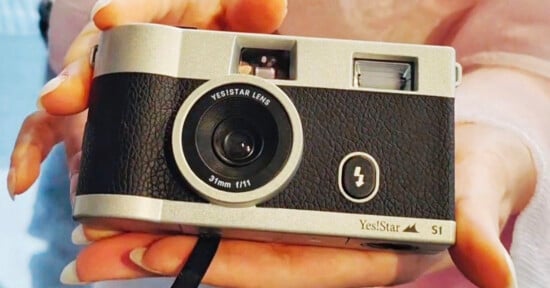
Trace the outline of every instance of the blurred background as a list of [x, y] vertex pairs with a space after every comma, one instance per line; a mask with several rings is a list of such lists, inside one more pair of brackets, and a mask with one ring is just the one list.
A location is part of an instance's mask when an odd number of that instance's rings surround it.
[[19, 129], [25, 117], [37, 109], [35, 104], [41, 88], [47, 79], [47, 48], [41, 36], [39, 26], [38, 0], [0, 0], [0, 224], [2, 235], [0, 239], [0, 288], [61, 287], [58, 279], [62, 268], [74, 258], [77, 249], [70, 244], [70, 233], [73, 226], [70, 216], [70, 206], [67, 195], [68, 179], [62, 147], [56, 147], [55, 152], [45, 161], [40, 179], [31, 189], [12, 202], [8, 195], [6, 179], [10, 165], [10, 154]]

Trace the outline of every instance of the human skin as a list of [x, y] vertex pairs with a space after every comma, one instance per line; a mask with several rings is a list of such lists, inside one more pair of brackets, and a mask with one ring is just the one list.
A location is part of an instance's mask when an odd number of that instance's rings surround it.
[[[411, 281], [429, 271], [438, 270], [450, 257], [467, 278], [480, 287], [513, 287], [513, 269], [510, 265], [509, 257], [499, 240], [500, 231], [510, 216], [520, 213], [531, 197], [537, 178], [530, 151], [520, 138], [505, 129], [473, 123], [456, 123], [456, 197], [457, 243], [446, 253], [437, 256], [399, 255], [388, 252], [371, 252], [314, 247], [306, 247], [232, 240], [223, 240], [216, 256], [204, 279], [209, 284], [234, 287], [356, 287], [389, 285]], [[32, 114], [24, 123], [14, 149], [8, 182], [10, 191], [15, 195], [22, 193], [38, 178], [41, 162], [55, 143], [65, 141], [70, 162], [72, 190], [78, 176], [79, 156], [92, 72], [88, 62], [89, 49], [97, 40], [98, 30], [133, 22], [156, 22], [171, 25], [196, 26], [201, 28], [270, 33], [278, 28], [285, 15], [286, 4], [284, 0], [262, 1], [245, 0], [179, 1], [114, 0], [110, 5], [101, 7], [93, 18], [95, 25], [89, 24], [74, 42], [66, 57], [66, 67], [59, 76], [46, 85], [38, 102], [43, 110]], [[73, 275], [65, 280], [80, 282], [147, 277], [153, 275], [175, 275], [182, 266], [197, 238], [189, 236], [157, 235], [102, 230], [97, 227], [84, 227], [83, 232], [86, 239], [93, 242], [83, 250], [72, 267]], [[504, 69], [483, 69], [465, 76], [463, 83], [468, 86], [477, 75], [486, 73], [517, 76], [517, 72]], [[241, 15], [254, 15], [248, 18]]]

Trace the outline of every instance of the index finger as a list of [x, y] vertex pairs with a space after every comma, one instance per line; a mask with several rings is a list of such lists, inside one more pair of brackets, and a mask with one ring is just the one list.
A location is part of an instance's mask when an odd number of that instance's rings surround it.
[[274, 32], [281, 24], [286, 14], [287, 0], [205, 0], [200, 1], [178, 0], [160, 0], [156, 1], [142, 0], [103, 0], [97, 2], [92, 11], [92, 19], [100, 29], [105, 30], [117, 26], [137, 22], [149, 22], [170, 25], [178, 25], [209, 29], [217, 29], [265, 33]]
[[[395, 254], [391, 252], [375, 251], [363, 251], [310, 246], [301, 246], [223, 239], [216, 255], [204, 278], [204, 283], [230, 287], [366, 287], [403, 283], [415, 278], [440, 259], [440, 255]], [[136, 233], [127, 233], [98, 241], [85, 248], [77, 258], [63, 272], [61, 278], [63, 282], [69, 284], [148, 277], [153, 273], [159, 276], [176, 276], [181, 269], [196, 242], [196, 237], [180, 235], [164, 235], [160, 238], [156, 235], [151, 235]], [[141, 272], [135, 270], [136, 266], [143, 268]]]

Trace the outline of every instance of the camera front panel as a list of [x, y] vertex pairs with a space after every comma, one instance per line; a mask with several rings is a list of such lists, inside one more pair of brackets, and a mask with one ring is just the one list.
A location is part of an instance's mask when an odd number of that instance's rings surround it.
[[[304, 145], [301, 163], [287, 187], [265, 202], [259, 203], [259, 207], [392, 216], [437, 219], [453, 219], [453, 185], [452, 98], [316, 88], [281, 86], [298, 110], [303, 128]], [[187, 96], [205, 81], [138, 73], [118, 73], [96, 77], [91, 94], [90, 113], [86, 129], [78, 195], [97, 194], [110, 194], [131, 195], [186, 202], [206, 202], [185, 180], [176, 166], [171, 145], [171, 133], [177, 112]], [[340, 191], [338, 169], [341, 161], [352, 152], [369, 153], [379, 165], [379, 185], [377, 195], [366, 203], [356, 203], [348, 200]]]

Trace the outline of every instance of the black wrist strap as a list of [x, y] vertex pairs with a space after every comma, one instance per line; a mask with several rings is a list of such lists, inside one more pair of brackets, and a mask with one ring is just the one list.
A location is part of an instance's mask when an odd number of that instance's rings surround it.
[[206, 234], [204, 235], [200, 235], [197, 242], [190, 255], [186, 263], [176, 278], [174, 283], [172, 284], [171, 288], [197, 288], [200, 284], [210, 264], [216, 253], [221, 239], [219, 235]]

